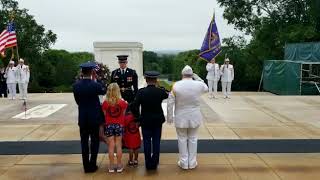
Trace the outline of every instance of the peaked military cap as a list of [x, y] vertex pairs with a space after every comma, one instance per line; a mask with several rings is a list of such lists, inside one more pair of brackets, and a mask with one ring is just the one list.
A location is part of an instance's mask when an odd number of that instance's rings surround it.
[[118, 61], [121, 62], [123, 62], [127, 61], [128, 55], [118, 55], [117, 58], [118, 56]]
[[144, 74], [145, 77], [150, 78], [156, 78], [161, 74], [159, 72], [155, 71], [146, 71]]
[[81, 69], [84, 70], [90, 70], [95, 68], [96, 67], [96, 63], [89, 61], [88, 62], [82, 63], [80, 66]]

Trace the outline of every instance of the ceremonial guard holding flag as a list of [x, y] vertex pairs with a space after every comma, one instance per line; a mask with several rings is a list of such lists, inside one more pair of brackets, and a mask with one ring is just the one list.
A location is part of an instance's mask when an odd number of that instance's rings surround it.
[[114, 82], [118, 84], [120, 88], [121, 92], [121, 97], [129, 103], [131, 103], [133, 101], [136, 94], [138, 90], [138, 77], [136, 71], [127, 67], [128, 59], [127, 61], [128, 56], [126, 55], [120, 55], [116, 57], [118, 57], [118, 61], [120, 68], [116, 69], [117, 70], [112, 71], [111, 78], [111, 82]]
[[19, 65], [17, 67], [17, 72], [18, 84], [20, 96], [20, 99], [26, 100], [27, 98], [27, 93], [28, 85], [30, 77], [30, 71], [29, 66], [26, 65], [25, 66], [23, 58], [19, 60]]
[[225, 62], [221, 67], [220, 72], [221, 70], [221, 77], [222, 91], [225, 99], [226, 98], [230, 98], [231, 92], [231, 86], [232, 82], [234, 79], [234, 70], [233, 65], [232, 65], [228, 62], [231, 61], [227, 58], [226, 57]]
[[[209, 87], [210, 97], [216, 97], [213, 95], [217, 93], [217, 84], [220, 78], [219, 65], [215, 63], [215, 57], [218, 56], [221, 51], [222, 51], [220, 37], [218, 31], [217, 25], [215, 21], [215, 17], [213, 15], [213, 18], [210, 24], [207, 32], [202, 45], [199, 56], [202, 59], [208, 62], [206, 68], [208, 72], [207, 77]], [[212, 92], [212, 89], [214, 89], [214, 94]]]
[[217, 94], [217, 88], [218, 82], [220, 78], [220, 73], [219, 64], [215, 63], [215, 59], [212, 59], [206, 66], [206, 70], [208, 71], [207, 76], [208, 83], [209, 89], [209, 97], [211, 98], [215, 98]]
[[6, 68], [5, 77], [6, 79], [7, 77], [7, 81], [6, 81], [9, 92], [9, 94], [8, 98], [12, 99], [12, 100], [16, 98], [16, 92], [17, 76], [17, 69], [14, 65], [14, 61], [10, 61], [8, 67]]
[[15, 29], [15, 25], [13, 21], [14, 19], [14, 15], [12, 14], [10, 18], [11, 18], [11, 22], [9, 22], [6, 28], [1, 32], [0, 37], [0, 55], [5, 58], [5, 51], [8, 47], [12, 49], [12, 56], [10, 61], [5, 71], [4, 79], [5, 77], [6, 79], [7, 87], [9, 91], [9, 98], [11, 99], [15, 99], [16, 97], [16, 85], [18, 80], [17, 77], [17, 69], [13, 60], [14, 56], [13, 47], [16, 47], [17, 53], [19, 57], [17, 43], [17, 39]]

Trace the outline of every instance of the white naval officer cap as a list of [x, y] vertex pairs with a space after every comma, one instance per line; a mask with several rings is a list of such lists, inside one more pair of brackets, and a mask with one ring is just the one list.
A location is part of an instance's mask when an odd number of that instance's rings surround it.
[[226, 57], [225, 62], [229, 62], [230, 61], [228, 57], [227, 59]]
[[14, 61], [9, 61], [9, 64], [14, 64]]
[[191, 67], [188, 65], [187, 65], [183, 68], [182, 73], [182, 75], [193, 75], [193, 71]]
[[25, 61], [21, 58], [20, 57], [19, 62], [23, 62]]

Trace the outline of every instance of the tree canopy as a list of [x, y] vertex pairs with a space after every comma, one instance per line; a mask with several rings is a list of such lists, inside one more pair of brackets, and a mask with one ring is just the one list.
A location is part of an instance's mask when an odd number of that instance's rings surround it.
[[[54, 44], [58, 36], [50, 30], [46, 30], [44, 26], [37, 23], [33, 16], [29, 14], [27, 9], [19, 8], [17, 0], [0, 0], [0, 31], [4, 30], [9, 22], [11, 21], [11, 17], [14, 16], [14, 22], [16, 27], [16, 31], [19, 51], [20, 58], [24, 58], [31, 70], [31, 80], [29, 88], [31, 92], [43, 92], [45, 91], [50, 92], [71, 91], [71, 86], [79, 72], [79, 64], [86, 61], [94, 59], [93, 54], [85, 52], [79, 52], [71, 53], [64, 50], [53, 50], [49, 47]], [[11, 57], [11, 51], [10, 49], [6, 51], [6, 57], [1, 60], [2, 66], [6, 66]], [[16, 50], [14, 50], [15, 56], [15, 61], [17, 61], [17, 57]]]
[[[1, 31], [6, 28], [7, 24], [11, 21], [11, 16], [13, 16], [16, 29], [19, 52], [20, 57], [24, 57], [28, 62], [32, 63], [36, 61], [41, 53], [50, 48], [50, 46], [54, 44], [58, 36], [50, 30], [46, 30], [44, 26], [37, 23], [33, 16], [29, 14], [27, 9], [23, 9], [19, 8], [17, 1], [13, 0], [0, 0], [0, 27]], [[11, 52], [7, 50], [7, 55], [3, 62], [7, 63], [11, 56]]]
[[251, 52], [252, 53], [264, 58], [273, 59], [281, 59], [283, 56], [283, 48], [286, 43], [291, 43], [316, 41], [320, 41], [320, 17], [319, 13], [320, 9], [320, 2], [317, 0], [285, 0], [281, 1], [275, 0], [218, 0], [220, 6], [224, 7], [225, 9], [223, 16], [227, 20], [229, 24], [233, 24], [237, 29], [243, 31], [252, 36], [252, 39], [248, 46]]

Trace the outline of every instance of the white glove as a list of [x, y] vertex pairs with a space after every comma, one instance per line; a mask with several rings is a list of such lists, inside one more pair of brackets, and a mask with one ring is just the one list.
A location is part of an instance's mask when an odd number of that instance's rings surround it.
[[174, 95], [171, 91], [167, 100], [167, 122], [168, 124], [172, 124], [174, 121], [174, 113], [175, 97]]

